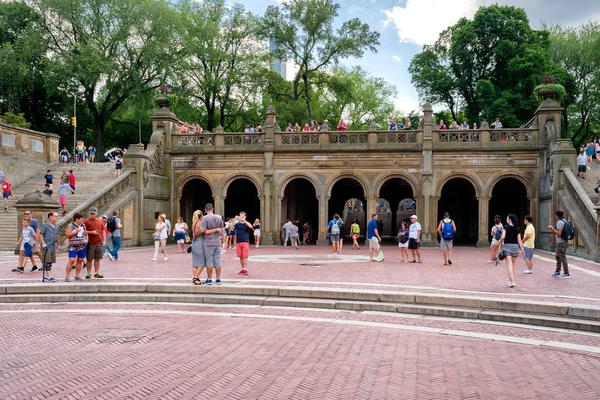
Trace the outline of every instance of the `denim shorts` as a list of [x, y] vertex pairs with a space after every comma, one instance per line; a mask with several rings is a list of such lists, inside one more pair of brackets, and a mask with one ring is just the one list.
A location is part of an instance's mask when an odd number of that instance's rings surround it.
[[530, 248], [524, 247], [524, 259], [531, 260], [529, 259], [533, 259], [533, 253], [534, 249], [532, 248]]
[[86, 247], [84, 247], [84, 248], [78, 251], [73, 250], [69, 250], [68, 254], [69, 258], [75, 258], [82, 259], [86, 259], [87, 252], [86, 251]]
[[221, 246], [212, 246], [210, 247], [204, 247], [204, 252], [206, 263], [207, 268], [215, 267], [220, 268], [221, 266]]
[[519, 244], [506, 244], [505, 242], [503, 249], [505, 252], [507, 256], [516, 257], [518, 257], [520, 253], [520, 249]]

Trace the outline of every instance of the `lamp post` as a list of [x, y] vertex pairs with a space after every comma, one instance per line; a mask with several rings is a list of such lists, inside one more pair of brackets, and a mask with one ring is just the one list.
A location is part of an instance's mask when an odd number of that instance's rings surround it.
[[74, 132], [74, 145], [73, 149], [74, 153], [74, 157], [78, 156], [77, 155], [76, 151], [76, 147], [77, 139], [76, 141], [77, 135], [77, 129], [76, 110], [76, 96], [74, 96], [74, 115], [72, 121], [73, 128]]

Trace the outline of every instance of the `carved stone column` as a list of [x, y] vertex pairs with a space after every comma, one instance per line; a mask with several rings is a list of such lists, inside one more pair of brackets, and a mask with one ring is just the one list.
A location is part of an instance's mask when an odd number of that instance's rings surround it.
[[489, 229], [488, 228], [489, 206], [490, 196], [480, 196], [477, 198], [479, 206], [478, 231], [478, 236], [477, 247], [489, 247], [490, 243], [488, 233]]
[[318, 231], [317, 245], [327, 245], [327, 241], [323, 238], [325, 238], [326, 229], [328, 225], [328, 202], [331, 196], [327, 195], [323, 195], [318, 198], [319, 200], [319, 216]]
[[225, 197], [217, 194], [213, 194], [213, 198], [215, 203], [214, 206], [214, 213], [225, 217], [224, 212], [224, 205]]

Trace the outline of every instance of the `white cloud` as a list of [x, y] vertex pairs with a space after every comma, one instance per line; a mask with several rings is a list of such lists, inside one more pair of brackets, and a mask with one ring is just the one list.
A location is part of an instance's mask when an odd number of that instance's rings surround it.
[[392, 59], [398, 62], [401, 62], [401, 58], [399, 56], [395, 55], [394, 56], [393, 54]]
[[404, 112], [407, 114], [415, 110], [420, 111], [421, 107], [416, 99], [414, 99], [404, 96], [398, 96], [393, 98], [393, 102], [397, 110]]
[[407, 0], [405, 7], [395, 6], [390, 10], [382, 10], [387, 18], [383, 23], [384, 28], [391, 24], [397, 31], [402, 42], [412, 42], [421, 45], [432, 44], [437, 40], [440, 33], [449, 26], [454, 25], [461, 17], [472, 17], [475, 13], [477, 9], [477, 0]]

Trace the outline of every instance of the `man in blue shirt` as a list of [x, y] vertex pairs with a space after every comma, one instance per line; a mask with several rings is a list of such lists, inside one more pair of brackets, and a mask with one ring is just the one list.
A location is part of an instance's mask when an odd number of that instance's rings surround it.
[[329, 233], [333, 249], [333, 256], [337, 256], [339, 249], [340, 236], [342, 223], [338, 214], [335, 214], [333, 218], [329, 223], [327, 229], [327, 233]]
[[367, 238], [369, 243], [370, 251], [370, 261], [376, 261], [372, 258], [375, 251], [379, 254], [381, 238], [378, 231], [378, 224], [377, 222], [378, 218], [378, 214], [372, 214], [372, 218], [367, 227]]
[[242, 275], [248, 275], [247, 265], [248, 265], [249, 252], [250, 230], [253, 229], [251, 224], [246, 221], [246, 214], [243, 210], [239, 215], [239, 219], [236, 223], [234, 227], [236, 236], [236, 249], [237, 257], [239, 257], [242, 270], [237, 274]]

